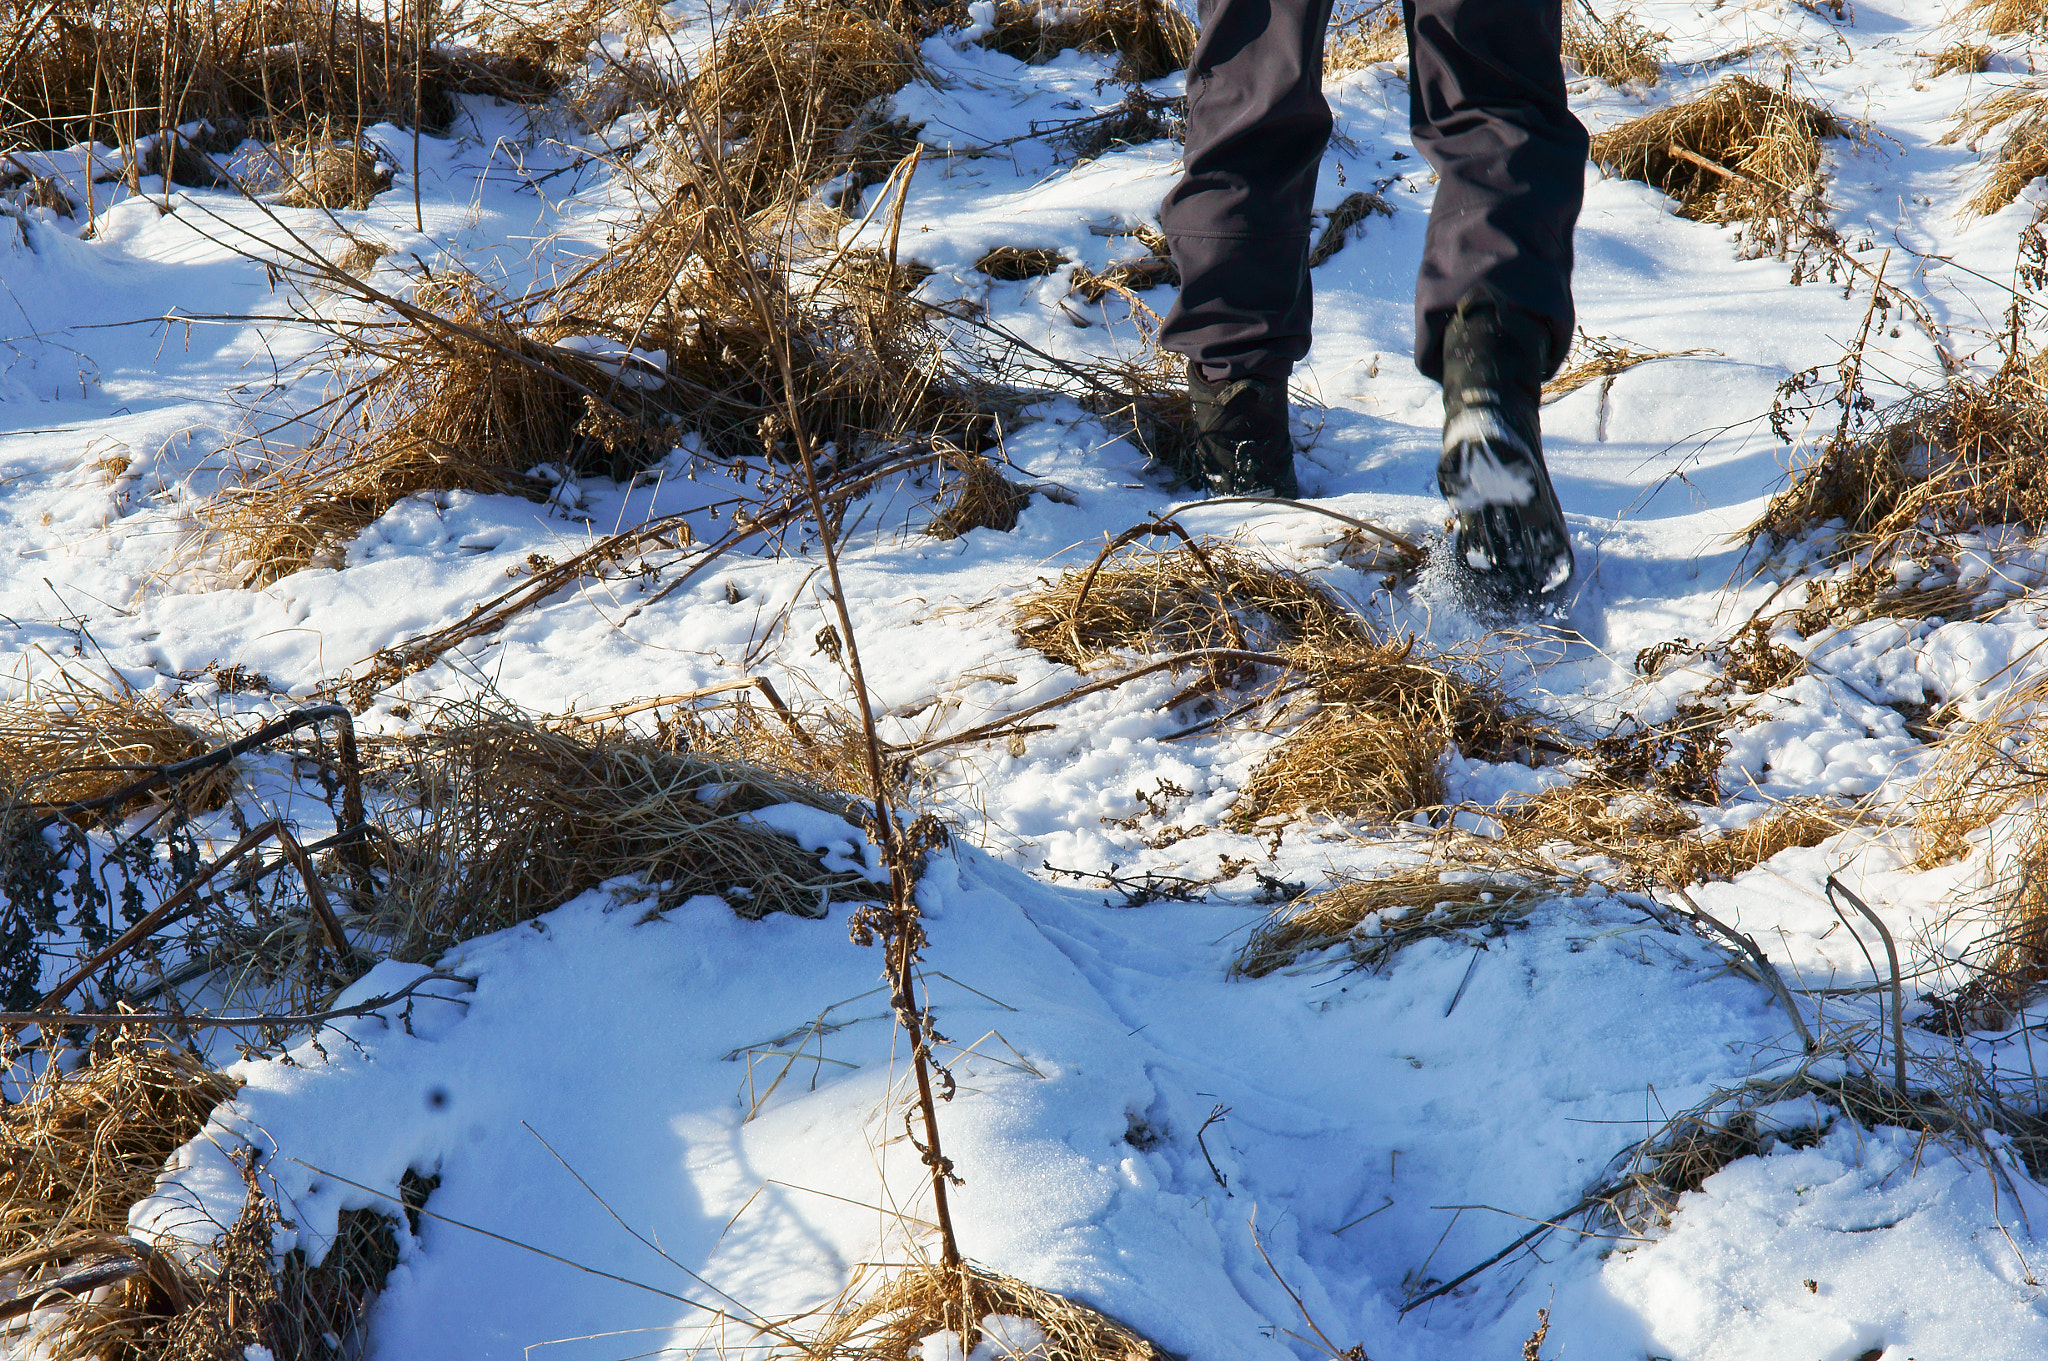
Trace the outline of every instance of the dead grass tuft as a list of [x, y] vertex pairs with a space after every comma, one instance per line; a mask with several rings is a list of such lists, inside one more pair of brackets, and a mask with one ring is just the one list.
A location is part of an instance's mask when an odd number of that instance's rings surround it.
[[1374, 216], [1392, 218], [1394, 209], [1379, 193], [1359, 191], [1347, 196], [1327, 214], [1324, 228], [1311, 250], [1307, 264], [1312, 269], [1321, 265], [1343, 248], [1354, 229]]
[[1594, 775], [1532, 795], [1495, 811], [1504, 844], [1530, 850], [1560, 845], [1611, 859], [1627, 870], [1631, 887], [1643, 889], [1661, 885], [1689, 886], [1704, 881], [1732, 879], [1792, 848], [1811, 848], [1864, 821], [1855, 811], [1832, 801], [1812, 799], [1789, 800], [1734, 830], [1701, 834], [1697, 816], [1682, 802], [1666, 793]]
[[1517, 867], [1511, 854], [1496, 854], [1492, 865], [1416, 866], [1369, 877], [1350, 878], [1278, 909], [1249, 939], [1230, 968], [1232, 977], [1263, 977], [1296, 964], [1304, 955], [1346, 945], [1349, 968], [1383, 970], [1402, 949], [1429, 938], [1471, 940], [1468, 931], [1495, 938], [1521, 926], [1531, 908], [1568, 890], [1568, 882], [1530, 855], [1519, 858], [1527, 863]]
[[[115, 1283], [84, 1294], [41, 1332], [38, 1341], [59, 1361], [111, 1355], [173, 1358], [188, 1355], [168, 1346], [195, 1281], [176, 1260], [128, 1237], [128, 1210], [152, 1191], [171, 1153], [198, 1134], [217, 1105], [233, 1097], [240, 1085], [173, 1044], [128, 1032], [103, 1041], [82, 1065], [71, 1066], [42, 1051], [15, 1056], [16, 1077], [26, 1080], [22, 1098], [0, 1113], [5, 1195], [0, 1201], [0, 1267], [23, 1293], [50, 1288], [100, 1264], [114, 1267]], [[266, 1231], [262, 1257], [268, 1265], [269, 1245]]]
[[2039, 36], [2048, 35], [2048, 7], [2039, 0], [1970, 0], [1968, 8], [1978, 13], [1980, 26], [1992, 35], [2004, 37], [2028, 34]]
[[1591, 336], [1582, 331], [1564, 366], [1542, 389], [1543, 401], [1552, 402], [1594, 382], [1610, 380], [1644, 363], [1665, 359], [1688, 357], [1708, 352], [1700, 349], [1655, 352], [1637, 349], [1626, 342], [1615, 342], [1605, 335]]
[[2048, 474], [2037, 454], [2048, 439], [2048, 399], [2035, 363], [2022, 357], [1988, 378], [1960, 375], [1938, 389], [1911, 397], [1884, 412], [1870, 433], [1831, 439], [1772, 501], [1748, 533], [1775, 548], [1834, 521], [1842, 523], [1841, 553], [1868, 547], [1892, 549], [1921, 534], [1952, 534], [1987, 526], [2017, 525], [2037, 534], [2048, 527]]
[[1957, 904], [1988, 919], [1990, 931], [1967, 961], [1975, 973], [1948, 1007], [1967, 1029], [1997, 1027], [2048, 980], [2048, 800], [2048, 681], [2038, 680], [2012, 688], [1980, 720], [1956, 728], [1936, 746], [1936, 758], [1914, 791], [1916, 860], [1923, 869], [1949, 863], [1981, 851], [1986, 867], [1973, 902]]
[[1066, 257], [1060, 249], [1002, 246], [987, 252], [974, 264], [976, 270], [1000, 282], [1017, 282], [1052, 274], [1065, 264]]
[[1156, 80], [1186, 68], [1197, 34], [1194, 25], [1171, 0], [1081, 0], [1072, 4], [1042, 4], [1034, 0], [998, 0], [993, 28], [982, 40], [982, 45], [1031, 64], [1043, 64], [1061, 52], [1074, 49], [1118, 56], [1115, 79], [1139, 83]]
[[[1439, 762], [1450, 745], [1478, 759], [1525, 759], [1539, 726], [1469, 664], [1423, 652], [1416, 639], [1384, 640], [1345, 602], [1315, 581], [1229, 545], [1210, 542], [1164, 552], [1118, 550], [1089, 572], [1073, 571], [1019, 601], [1011, 615], [1021, 641], [1051, 659], [1080, 669], [1114, 654], [1216, 648], [1252, 649], [1286, 657], [1296, 699], [1270, 721], [1300, 720], [1297, 726], [1249, 778], [1231, 820], [1241, 826], [1305, 812], [1394, 816], [1437, 804], [1443, 795]], [[1171, 707], [1249, 680], [1248, 674], [1222, 663], [1168, 703]]]
[[1542, 728], [1535, 718], [1510, 700], [1473, 663], [1422, 653], [1414, 637], [1398, 642], [1296, 649], [1296, 666], [1309, 680], [1314, 711], [1249, 776], [1231, 819], [1239, 827], [1312, 813], [1396, 818], [1443, 803], [1442, 758], [1450, 748], [1476, 760], [1528, 762]]
[[1213, 542], [1161, 552], [1124, 548], [1104, 560], [1096, 572], [1067, 571], [1055, 582], [1023, 596], [1011, 610], [1020, 641], [1055, 662], [1081, 669], [1117, 653], [1177, 651], [1211, 647], [1279, 648], [1307, 643], [1370, 645], [1375, 641], [1363, 619], [1332, 592], [1301, 573], [1279, 567], [1235, 545]]
[[278, 201], [283, 206], [367, 210], [376, 196], [392, 187], [393, 169], [364, 144], [350, 141], [316, 140], [303, 144], [291, 153], [286, 176], [288, 186]]
[[1015, 528], [1020, 513], [1030, 501], [1031, 489], [1004, 478], [986, 456], [964, 453], [951, 460], [957, 477], [951, 490], [952, 499], [926, 527], [926, 533], [942, 539], [955, 539], [981, 527], [1008, 533]]
[[1984, 138], [2002, 127], [2003, 137], [1992, 159], [1992, 172], [1983, 187], [1967, 201], [1966, 211], [1980, 215], [1995, 213], [2014, 202], [2030, 183], [2048, 172], [2048, 81], [2030, 80], [1998, 91], [1959, 110], [1955, 127], [1942, 137], [1942, 144], [1964, 142], [1975, 152]]
[[1843, 135], [1844, 124], [1820, 105], [1733, 74], [1697, 98], [1633, 120], [1592, 138], [1591, 159], [1625, 177], [1648, 183], [1677, 200], [1679, 214], [1698, 221], [1745, 224], [1746, 251], [1781, 256], [1806, 233], [1805, 219], [1821, 207], [1823, 191], [1821, 139]]
[[1980, 74], [1988, 71], [1993, 49], [1984, 44], [1971, 42], [1958, 42], [1936, 53], [1924, 54], [1928, 63], [1926, 74], [1930, 79], [1953, 73]]
[[1643, 26], [1627, 6], [1617, 8], [1611, 18], [1602, 19], [1589, 7], [1565, 6], [1563, 18], [1563, 53], [1582, 72], [1615, 87], [1633, 84], [1650, 87], [1658, 82], [1669, 35]]
[[925, 69], [915, 46], [924, 29], [907, 6], [898, 12], [841, 0], [781, 0], [728, 26], [686, 97], [689, 110], [724, 142], [719, 191], [743, 217], [793, 205], [815, 186], [835, 176], [851, 174], [871, 183], [910, 150], [901, 129], [870, 116], [873, 102], [898, 90]]
[[473, 93], [526, 101], [543, 98], [560, 85], [563, 61], [538, 61], [530, 54], [460, 45], [431, 9], [423, 27], [419, 0], [403, 0], [377, 16], [311, 0], [239, 0], [223, 5], [190, 0], [57, 0], [50, 5], [13, 6], [0, 16], [0, 107], [0, 143], [55, 149], [91, 139], [126, 148], [165, 129], [200, 121], [271, 140], [306, 130], [358, 129], [384, 120], [443, 130], [454, 116], [454, 94]]
[[644, 388], [614, 382], [614, 374], [585, 356], [529, 337], [513, 307], [461, 281], [446, 315], [423, 313], [385, 326], [385, 335], [362, 340], [384, 363], [356, 384], [309, 449], [263, 456], [239, 484], [203, 506], [200, 520], [222, 546], [224, 559], [250, 585], [265, 584], [321, 560], [408, 495], [457, 489], [546, 497], [550, 485], [528, 473], [544, 461], [583, 471], [624, 472], [649, 445], [654, 413], [639, 429], [623, 428], [618, 408], [641, 406]]
[[[463, 940], [535, 917], [610, 879], [643, 876], [664, 908], [699, 894], [721, 894], [743, 918], [776, 912], [822, 918], [831, 900], [875, 900], [887, 892], [854, 870], [828, 868], [822, 856], [752, 816], [765, 808], [793, 803], [858, 817], [848, 797], [801, 778], [677, 744], [692, 733], [687, 723], [651, 738], [604, 726], [550, 727], [518, 713], [477, 706], [446, 710], [430, 719], [421, 735], [389, 743], [383, 778], [406, 806], [390, 815], [391, 889], [367, 929], [387, 942], [391, 957], [424, 961]], [[766, 746], [759, 733], [746, 733], [733, 743]], [[836, 743], [840, 758], [852, 755], [850, 739]], [[814, 742], [814, 765], [830, 750]]]
[[[6, 803], [62, 804], [101, 797], [130, 783], [150, 768], [198, 756], [215, 745], [206, 733], [174, 717], [162, 701], [126, 686], [96, 687], [67, 676], [57, 684], [0, 707], [0, 787]], [[178, 802], [191, 811], [221, 808], [236, 778], [231, 768], [218, 767], [191, 777], [184, 785], [138, 797], [139, 804], [153, 799]]]
[[1407, 37], [1400, 4], [1393, 0], [1347, 0], [1326, 36], [1324, 63], [1325, 74], [1337, 74], [1406, 58], [1408, 54]]
[[1025, 1320], [1043, 1333], [1046, 1342], [1031, 1354], [1047, 1361], [1160, 1361], [1164, 1354], [1130, 1328], [1083, 1304], [970, 1264], [951, 1270], [932, 1263], [909, 1266], [868, 1297], [844, 1308], [795, 1354], [807, 1361], [898, 1361], [914, 1352], [920, 1342], [939, 1333], [966, 1334], [964, 1352], [974, 1352], [985, 1322], [993, 1316]]

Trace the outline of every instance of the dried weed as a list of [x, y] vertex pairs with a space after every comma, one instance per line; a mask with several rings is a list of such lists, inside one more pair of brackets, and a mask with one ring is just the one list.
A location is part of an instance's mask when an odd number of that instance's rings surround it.
[[1611, 86], [1654, 85], [1659, 79], [1670, 35], [1644, 27], [1629, 7], [1619, 6], [1611, 17], [1602, 19], [1587, 3], [1576, 8], [1567, 3], [1563, 17], [1563, 53], [1582, 72]]
[[1483, 940], [1521, 927], [1533, 907], [1570, 890], [1570, 881], [1536, 857], [1486, 848], [1485, 856], [1471, 863], [1415, 866], [1368, 877], [1345, 878], [1322, 891], [1282, 906], [1254, 932], [1230, 967], [1232, 977], [1263, 977], [1296, 964], [1304, 955], [1346, 945], [1348, 967], [1380, 971], [1403, 949], [1426, 939], [1455, 939], [1473, 945], [1472, 931]]
[[1698, 97], [1628, 122], [1592, 138], [1591, 159], [1625, 177], [1649, 183], [1677, 200], [1679, 214], [1698, 221], [1744, 224], [1745, 253], [1783, 257], [1813, 232], [1813, 220], [1824, 213], [1821, 139], [1844, 135], [1845, 127], [1832, 113], [1812, 102], [1734, 74]]
[[1164, 1354], [1130, 1328], [1086, 1306], [1015, 1279], [968, 1264], [952, 1271], [930, 1262], [908, 1266], [864, 1299], [853, 1298], [858, 1281], [818, 1333], [791, 1355], [807, 1361], [901, 1361], [925, 1339], [946, 1331], [964, 1337], [967, 1353], [976, 1350], [982, 1321], [993, 1315], [1025, 1319], [1044, 1333], [1043, 1361], [1160, 1361]]
[[1118, 56], [1115, 79], [1137, 83], [1150, 82], [1186, 68], [1197, 34], [1194, 25], [1171, 0], [1081, 0], [1074, 4], [1049, 5], [1032, 0], [998, 0], [993, 28], [982, 40], [982, 45], [1031, 64], [1042, 64], [1061, 52], [1074, 49]]
[[1942, 144], [1966, 143], [1974, 152], [1985, 137], [2002, 128], [2003, 132], [1988, 180], [1967, 202], [1966, 211], [1980, 215], [1992, 214], [2013, 203], [2030, 183], [2048, 173], [2048, 81], [2030, 80], [2001, 89], [1959, 111], [1955, 127], [1942, 137]]
[[1408, 42], [1400, 4], [1395, 0], [1345, 0], [1345, 4], [1333, 22], [1325, 41], [1324, 68], [1326, 75], [1339, 74], [1386, 62], [1402, 60], [1408, 56]]
[[[121, 684], [105, 688], [66, 676], [52, 686], [38, 688], [22, 699], [0, 705], [0, 799], [6, 803], [62, 804], [97, 798], [125, 786], [152, 767], [174, 763], [204, 753], [215, 744], [205, 732], [174, 717], [165, 702]], [[191, 777], [185, 784], [138, 797], [136, 807], [154, 800], [174, 802], [194, 811], [217, 809], [224, 803], [237, 777], [229, 767], [218, 767]]]

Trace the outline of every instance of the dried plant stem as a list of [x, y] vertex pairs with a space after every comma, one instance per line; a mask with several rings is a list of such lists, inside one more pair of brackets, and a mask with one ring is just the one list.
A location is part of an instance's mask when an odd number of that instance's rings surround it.
[[1905, 1069], [1905, 1046], [1903, 1020], [1903, 999], [1900, 964], [1894, 938], [1879, 916], [1856, 894], [1831, 874], [1826, 883], [1827, 896], [1839, 911], [1836, 894], [1844, 898], [1875, 927], [1883, 941], [1888, 958], [1892, 1004], [1891, 1023], [1894, 1052], [1894, 1087], [1902, 1100], [1908, 1096]]
[[[914, 961], [919, 937], [910, 852], [897, 825], [882, 764], [882, 748], [840, 570], [836, 532], [817, 473], [816, 454], [802, 407], [787, 332], [776, 324], [765, 282], [760, 277], [742, 225], [732, 220], [722, 205], [737, 202], [728, 186], [714, 199], [699, 181], [699, 192], [707, 202], [719, 203], [706, 217], [733, 235], [733, 259], [743, 262], [740, 283], [755, 309], [778, 368], [788, 421], [829, 581], [829, 594], [838, 621], [847, 671], [861, 721], [864, 757], [873, 800], [874, 832], [890, 874], [891, 896], [887, 950], [895, 1016], [911, 1040], [913, 1069], [925, 1136], [920, 1152], [929, 1172], [944, 1267], [961, 1270], [963, 1263], [950, 1213], [948, 1184], [952, 1164], [943, 1156], [924, 1017], [916, 996]], [[709, 174], [723, 178], [716, 140], [693, 113], [690, 124]], [[903, 165], [891, 229], [891, 267], [905, 194], [919, 152], [913, 149]], [[973, 1323], [963, 1319], [963, 1338]], [[706, 172], [693, 167], [693, 178]]]

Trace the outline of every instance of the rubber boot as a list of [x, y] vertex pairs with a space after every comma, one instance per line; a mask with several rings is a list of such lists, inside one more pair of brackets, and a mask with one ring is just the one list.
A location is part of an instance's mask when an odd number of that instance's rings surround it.
[[1444, 436], [1438, 486], [1454, 515], [1456, 558], [1482, 590], [1503, 606], [1540, 605], [1559, 599], [1571, 584], [1575, 566], [1568, 530], [1542, 456], [1539, 413], [1542, 377], [1549, 371], [1549, 332], [1537, 319], [1483, 298], [1462, 304], [1447, 328], [1444, 359]]

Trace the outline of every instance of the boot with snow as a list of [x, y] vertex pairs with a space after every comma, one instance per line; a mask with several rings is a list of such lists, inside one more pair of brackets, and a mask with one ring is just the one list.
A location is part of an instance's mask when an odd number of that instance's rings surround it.
[[1444, 358], [1444, 435], [1438, 487], [1454, 514], [1456, 558], [1484, 593], [1504, 607], [1541, 606], [1561, 599], [1575, 572], [1567, 526], [1542, 456], [1539, 417], [1540, 385], [1547, 366], [1548, 336], [1539, 320], [1484, 301], [1463, 306], [1447, 327]]
[[1219, 384], [1210, 384], [1190, 366], [1187, 386], [1193, 410], [1196, 470], [1215, 494], [1267, 496], [1294, 499], [1300, 495], [1294, 471], [1285, 380], [1248, 377]]

